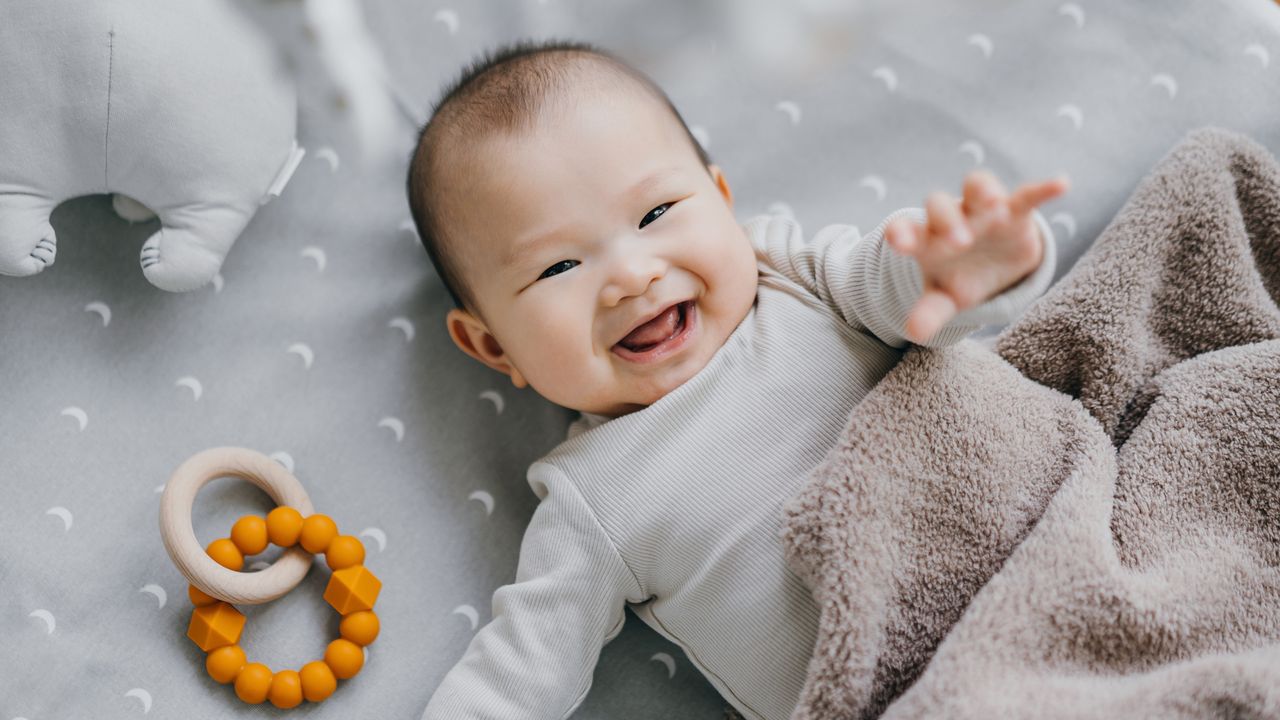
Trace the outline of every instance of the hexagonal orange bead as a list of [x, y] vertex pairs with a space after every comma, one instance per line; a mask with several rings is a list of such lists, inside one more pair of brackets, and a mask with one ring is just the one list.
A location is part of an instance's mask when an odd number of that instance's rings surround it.
[[324, 593], [324, 599], [342, 616], [353, 612], [372, 609], [381, 588], [381, 581], [361, 564], [352, 567], [334, 571]]
[[227, 645], [236, 645], [245, 624], [245, 616], [228, 603], [221, 601], [215, 603], [194, 608], [186, 635], [205, 652]]

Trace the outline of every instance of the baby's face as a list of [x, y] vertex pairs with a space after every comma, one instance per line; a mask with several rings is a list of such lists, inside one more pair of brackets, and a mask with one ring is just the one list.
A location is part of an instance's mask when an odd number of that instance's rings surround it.
[[[701, 370], [748, 313], [756, 297], [757, 270], [754, 250], [732, 211], [732, 195], [718, 168], [705, 168], [679, 123], [659, 101], [638, 92], [620, 91], [581, 100], [570, 112], [551, 111], [533, 132], [494, 136], [479, 146], [475, 161], [454, 174], [450, 224], [465, 276], [489, 325], [464, 310], [451, 310], [447, 319], [451, 336], [463, 351], [511, 377], [517, 388], [528, 384], [548, 400], [568, 408], [617, 417], [652, 404]], [[690, 301], [683, 337], [642, 359], [628, 354], [616, 345], [637, 325], [681, 301]]]

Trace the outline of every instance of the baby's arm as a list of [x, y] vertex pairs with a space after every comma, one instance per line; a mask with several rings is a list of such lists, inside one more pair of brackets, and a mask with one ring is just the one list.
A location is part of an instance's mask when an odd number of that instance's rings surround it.
[[523, 537], [515, 583], [500, 587], [493, 593], [493, 619], [475, 635], [460, 661], [445, 675], [422, 713], [422, 720], [507, 720], [513, 718], [566, 718], [579, 706], [588, 691], [602, 646], [619, 633], [625, 620], [625, 602], [641, 602], [648, 598], [575, 488], [552, 466], [535, 462], [528, 475], [541, 500]]
[[[834, 309], [849, 326], [872, 335], [893, 348], [905, 348], [913, 342], [906, 335], [907, 319], [924, 294], [924, 280], [916, 258], [895, 251], [885, 240], [886, 227], [902, 218], [925, 224], [929, 216], [920, 208], [903, 208], [889, 215], [872, 232], [862, 235], [852, 225], [834, 224], [822, 228], [806, 241], [792, 219], [773, 216], [761, 230], [760, 250], [767, 255], [769, 263]], [[1030, 213], [1042, 244], [1039, 265], [1011, 287], [952, 316], [934, 335], [918, 345], [935, 348], [953, 344], [986, 325], [1010, 323], [1052, 284], [1056, 260], [1056, 247], [1052, 228], [1037, 210]]]

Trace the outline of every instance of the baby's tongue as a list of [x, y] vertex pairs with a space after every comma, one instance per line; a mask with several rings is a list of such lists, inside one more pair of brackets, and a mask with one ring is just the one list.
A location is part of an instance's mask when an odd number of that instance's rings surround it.
[[635, 329], [619, 343], [632, 350], [636, 350], [659, 343], [667, 338], [674, 332], [679, 319], [679, 305], [673, 305], [668, 311]]

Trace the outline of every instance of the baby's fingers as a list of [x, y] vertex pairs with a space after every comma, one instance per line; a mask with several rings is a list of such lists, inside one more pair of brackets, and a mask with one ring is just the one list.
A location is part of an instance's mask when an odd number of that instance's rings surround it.
[[898, 218], [887, 225], [885, 229], [885, 241], [895, 250], [904, 255], [911, 255], [918, 251], [923, 242], [923, 228], [913, 221], [907, 218]]
[[1065, 193], [1069, 187], [1069, 179], [1065, 176], [1060, 176], [1053, 179], [1039, 183], [1025, 185], [1020, 188], [1010, 197], [1010, 212], [1016, 215], [1026, 213], [1038, 206]]
[[938, 191], [930, 194], [926, 200], [926, 210], [928, 218], [927, 231], [929, 238], [942, 241], [954, 248], [961, 248], [969, 245], [971, 239], [964, 216], [958, 202], [946, 193]]

